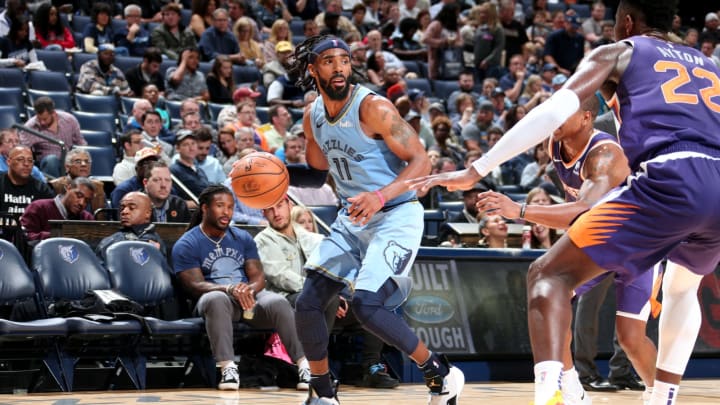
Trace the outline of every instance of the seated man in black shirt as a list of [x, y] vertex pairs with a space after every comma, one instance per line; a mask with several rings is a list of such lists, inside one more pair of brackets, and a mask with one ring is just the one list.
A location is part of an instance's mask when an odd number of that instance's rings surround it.
[[22, 214], [27, 206], [33, 201], [37, 199], [44, 199], [53, 198], [55, 194], [48, 184], [35, 179], [31, 176], [33, 165], [33, 157], [31, 149], [26, 146], [20, 145], [11, 149], [7, 158], [8, 172], [0, 174], [0, 212]]

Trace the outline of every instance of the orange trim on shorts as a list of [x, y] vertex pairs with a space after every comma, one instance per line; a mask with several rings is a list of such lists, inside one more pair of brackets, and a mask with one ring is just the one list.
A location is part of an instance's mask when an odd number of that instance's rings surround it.
[[658, 275], [658, 276], [653, 285], [652, 291], [650, 296], [651, 314], [654, 319], [657, 319], [662, 309], [662, 303], [657, 299], [659, 294], [660, 289], [662, 285], [663, 275], [664, 277], [664, 273], [662, 270]]
[[607, 202], [593, 208], [578, 218], [572, 226], [567, 231], [568, 235], [575, 245], [582, 248], [603, 244], [622, 224], [622, 222], [627, 220], [639, 207], [629, 204], [624, 204], [611, 202]]

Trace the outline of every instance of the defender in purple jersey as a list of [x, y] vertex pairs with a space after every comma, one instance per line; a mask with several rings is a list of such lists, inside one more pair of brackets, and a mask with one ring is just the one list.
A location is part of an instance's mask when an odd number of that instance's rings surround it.
[[[477, 210], [493, 210], [503, 216], [511, 219], [522, 218], [528, 221], [558, 228], [567, 228], [580, 212], [588, 210], [597, 199], [624, 180], [629, 173], [628, 165], [615, 136], [592, 128], [600, 105], [596, 96], [583, 101], [580, 109], [555, 131], [550, 139], [548, 148], [553, 165], [564, 187], [567, 204], [544, 206], [519, 204], [502, 194], [490, 191], [478, 195]], [[646, 323], [651, 310], [650, 300], [653, 295], [653, 283], [657, 272], [646, 272], [634, 280], [627, 280], [608, 271], [574, 290], [577, 296], [591, 289], [608, 276], [615, 277], [617, 305], [616, 319], [618, 340], [648, 389], [652, 390], [657, 351], [654, 344], [646, 335]], [[564, 365], [561, 381], [562, 395], [566, 405], [582, 404], [585, 394], [572, 361], [570, 342], [571, 336], [569, 332], [563, 359]]]
[[613, 190], [590, 210], [578, 218], [566, 234], [544, 255], [531, 265], [528, 276], [529, 329], [534, 356], [536, 381], [535, 404], [553, 404], [563, 400], [559, 390], [565, 335], [572, 319], [568, 299], [572, 289], [609, 269], [632, 280], [664, 257], [669, 259], [664, 278], [657, 370], [650, 405], [671, 405], [675, 403], [680, 382], [693, 348], [701, 322], [697, 291], [702, 276], [713, 271], [720, 258], [720, 133], [720, 70], [707, 58], [696, 50], [669, 42], [666, 36], [677, 7], [677, 0], [621, 0], [617, 9], [615, 31], [618, 43], [599, 47], [589, 53], [563, 88], [517, 123], [490, 151], [466, 170], [410, 180], [411, 188], [423, 190], [442, 184], [451, 189], [467, 189], [500, 164], [544, 139], [578, 109], [579, 101], [591, 97], [607, 79], [616, 83], [622, 123], [619, 137], [633, 173], [623, 187]]

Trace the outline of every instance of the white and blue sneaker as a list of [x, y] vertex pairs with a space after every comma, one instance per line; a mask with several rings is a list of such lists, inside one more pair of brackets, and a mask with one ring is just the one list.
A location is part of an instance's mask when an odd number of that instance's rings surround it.
[[434, 378], [426, 379], [426, 384], [430, 390], [428, 404], [431, 405], [455, 405], [457, 404], [465, 382], [464, 373], [458, 368], [449, 364], [445, 356], [440, 356], [441, 361], [445, 363], [448, 368], [449, 372], [441, 381], [441, 377], [437, 376]]
[[335, 396], [333, 397], [319, 397], [312, 395], [315, 394], [314, 390], [311, 385], [308, 390], [308, 398], [300, 405], [339, 405], [339, 402], [337, 398], [337, 385], [336, 383]]

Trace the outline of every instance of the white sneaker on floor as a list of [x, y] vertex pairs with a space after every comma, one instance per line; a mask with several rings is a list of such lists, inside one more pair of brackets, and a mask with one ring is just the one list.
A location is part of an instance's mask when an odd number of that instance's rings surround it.
[[298, 382], [295, 388], [300, 391], [308, 390], [310, 386], [309, 385], [311, 377], [311, 372], [309, 368], [299, 368], [298, 375]]
[[430, 390], [428, 404], [431, 405], [456, 405], [464, 386], [465, 380], [464, 374], [461, 370], [454, 366], [450, 366], [448, 375], [444, 376], [442, 387], [440, 390]]
[[[311, 388], [308, 388], [308, 398], [300, 405], [339, 405], [339, 402], [336, 396], [331, 398], [327, 397], [318, 397], [313, 395], [315, 391]], [[337, 386], [337, 384], [335, 392], [337, 396]]]
[[563, 403], [566, 405], [592, 405], [592, 398], [587, 392], [583, 390], [581, 394], [571, 394], [567, 392], [563, 391], [562, 395], [565, 402]]
[[222, 375], [221, 380], [218, 386], [218, 389], [223, 390], [238, 390], [239, 386], [239, 378], [238, 369], [233, 366], [226, 366], [222, 371]]

